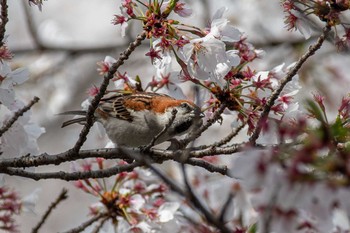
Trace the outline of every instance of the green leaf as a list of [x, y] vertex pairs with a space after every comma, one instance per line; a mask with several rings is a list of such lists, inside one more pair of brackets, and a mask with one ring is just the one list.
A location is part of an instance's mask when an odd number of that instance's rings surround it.
[[318, 120], [323, 123], [326, 123], [324, 116], [324, 115], [321, 109], [314, 101], [310, 100], [306, 100], [307, 104], [306, 108], [308, 112], [312, 115]]

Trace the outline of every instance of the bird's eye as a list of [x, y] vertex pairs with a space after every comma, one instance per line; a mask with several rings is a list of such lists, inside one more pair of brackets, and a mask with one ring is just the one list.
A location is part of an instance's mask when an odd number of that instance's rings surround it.
[[180, 107], [188, 110], [192, 110], [192, 107], [186, 102], [184, 102], [180, 104]]

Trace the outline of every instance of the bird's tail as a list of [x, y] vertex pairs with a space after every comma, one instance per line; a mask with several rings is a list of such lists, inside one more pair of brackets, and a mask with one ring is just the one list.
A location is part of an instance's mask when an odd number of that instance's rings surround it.
[[76, 118], [63, 122], [61, 128], [62, 126], [62, 128], [75, 123], [83, 124], [86, 123], [86, 111], [80, 110], [76, 110], [78, 111], [69, 111], [57, 114], [60, 115], [75, 115], [84, 116], [82, 117]]

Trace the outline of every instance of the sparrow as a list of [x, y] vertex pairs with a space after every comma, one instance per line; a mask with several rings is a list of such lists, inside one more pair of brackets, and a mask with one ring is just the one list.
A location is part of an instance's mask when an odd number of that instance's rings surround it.
[[[164, 94], [153, 93], [149, 92], [123, 93], [113, 92], [115, 93], [105, 95], [101, 100], [94, 114], [94, 120], [101, 123], [105, 130], [107, 135], [111, 141], [119, 146], [133, 147], [137, 147], [149, 145], [154, 138], [167, 126], [173, 117], [173, 109], [177, 110], [173, 121], [162, 135], [157, 138], [153, 145], [155, 145], [171, 139], [175, 136], [179, 136], [189, 132], [202, 124], [202, 114], [199, 107], [189, 100], [178, 100]], [[83, 115], [81, 117], [66, 121], [62, 124], [62, 128], [75, 123], [84, 124], [86, 121], [86, 111], [67, 111], [59, 115]]]

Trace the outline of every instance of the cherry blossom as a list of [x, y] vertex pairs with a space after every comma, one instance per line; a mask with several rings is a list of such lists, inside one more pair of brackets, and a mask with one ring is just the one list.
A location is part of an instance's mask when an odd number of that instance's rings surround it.
[[235, 51], [226, 51], [226, 46], [223, 42], [215, 38], [209, 33], [206, 37], [190, 40], [190, 44], [186, 44], [183, 48], [183, 54], [185, 61], [188, 65], [188, 69], [194, 77], [204, 80], [210, 78], [213, 82], [217, 82], [223, 85], [224, 81], [223, 79], [233, 66], [239, 65], [240, 59], [238, 55], [237, 55]]
[[[191, 16], [193, 12], [193, 10], [186, 5], [188, 4], [178, 1], [175, 6], [174, 11], [177, 14], [182, 17], [186, 18]], [[161, 7], [162, 11], [164, 11], [169, 5], [170, 1], [164, 1]]]
[[221, 40], [225, 42], [236, 42], [240, 40], [241, 38], [241, 33], [238, 29], [233, 26], [229, 24], [229, 20], [225, 18], [223, 18], [224, 14], [228, 11], [228, 7], [223, 7], [219, 9], [218, 9], [214, 15], [210, 25], [210, 29], [206, 29], [210, 32], [207, 34], [211, 35], [217, 39]]
[[97, 70], [98, 71], [100, 75], [105, 75], [109, 70], [114, 63], [118, 61], [114, 58], [110, 56], [106, 56], [104, 60], [105, 61], [99, 62], [97, 62], [98, 67], [99, 66]]
[[[45, 129], [30, 121], [31, 115], [30, 111], [23, 114], [24, 115], [17, 120], [9, 129], [9, 130], [4, 133], [0, 139], [1, 152], [3, 152], [2, 156], [7, 158], [12, 157], [18, 157], [29, 153], [30, 154], [35, 155], [39, 153], [39, 149], [37, 144], [37, 140], [45, 131]], [[6, 122], [12, 115], [5, 115], [5, 121], [1, 123]], [[21, 107], [25, 104], [21, 103]]]
[[126, 30], [128, 26], [129, 15], [128, 14], [124, 7], [120, 7], [120, 9], [121, 15], [115, 15], [115, 17], [112, 22], [115, 25], [120, 25], [121, 29], [120, 27], [122, 37], [125, 37]]
[[4, 62], [3, 61], [0, 65], [0, 102], [8, 108], [13, 110], [13, 106], [15, 103], [15, 95], [14, 88], [15, 86], [23, 83], [29, 78], [29, 74], [27, 69], [23, 68], [19, 68], [14, 70], [11, 69], [8, 63]]

